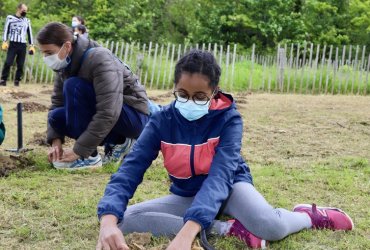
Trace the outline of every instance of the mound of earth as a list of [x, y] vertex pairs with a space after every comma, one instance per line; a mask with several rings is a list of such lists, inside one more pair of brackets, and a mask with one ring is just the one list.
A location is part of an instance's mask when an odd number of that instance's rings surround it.
[[[33, 112], [44, 112], [49, 110], [50, 109], [46, 106], [45, 105], [34, 102], [25, 102], [21, 105], [23, 105], [23, 111], [32, 113]], [[16, 110], [16, 108], [12, 109], [15, 110]]]
[[26, 92], [20, 91], [18, 92], [12, 92], [9, 94], [13, 97], [11, 98], [18, 99], [25, 99], [33, 96], [34, 95]]
[[166, 98], [173, 97], [173, 95], [171, 91], [169, 92], [155, 96], [150, 96], [149, 99], [155, 102], [162, 101], [164, 101]]
[[37, 132], [33, 134], [33, 139], [29, 141], [29, 144], [32, 144], [40, 146], [49, 146], [48, 142], [47, 144], [46, 136], [46, 132], [40, 133], [41, 132]]
[[169, 92], [156, 96], [159, 98], [164, 98], [173, 97], [172, 91], [169, 91]]
[[47, 89], [49, 90], [44, 90], [39, 93], [44, 94], [50, 95], [54, 92], [53, 91], [52, 89]]
[[9, 155], [11, 156], [6, 156], [0, 155], [0, 177], [5, 177], [9, 175], [10, 173], [15, 172], [19, 170], [31, 167], [35, 164], [35, 162], [29, 158], [25, 156], [15, 156]]

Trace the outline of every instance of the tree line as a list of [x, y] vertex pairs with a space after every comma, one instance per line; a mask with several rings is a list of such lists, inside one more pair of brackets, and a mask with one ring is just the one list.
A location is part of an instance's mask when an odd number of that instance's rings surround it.
[[[35, 34], [45, 23], [52, 21], [60, 21], [70, 26], [72, 15], [79, 15], [84, 17], [91, 37], [97, 40], [128, 41], [168, 43], [177, 43], [194, 44], [199, 43], [238, 44], [239, 49], [248, 49], [254, 43], [259, 51], [270, 51], [276, 48], [277, 43], [296, 43], [311, 42], [317, 44], [328, 44], [336, 46], [347, 44], [370, 46], [370, 0], [237, 0], [233, 1], [217, 0], [62, 0], [24, 0], [29, 7], [28, 16], [31, 20]], [[14, 13], [18, 2], [13, 0], [1, 0], [0, 5], [0, 24], [3, 25], [6, 15]]]

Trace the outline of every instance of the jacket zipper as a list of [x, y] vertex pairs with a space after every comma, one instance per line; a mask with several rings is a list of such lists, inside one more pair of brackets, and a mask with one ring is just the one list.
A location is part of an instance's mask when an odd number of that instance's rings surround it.
[[194, 150], [195, 146], [193, 145], [191, 145], [190, 161], [191, 172], [193, 177], [195, 176], [195, 172], [194, 161]]

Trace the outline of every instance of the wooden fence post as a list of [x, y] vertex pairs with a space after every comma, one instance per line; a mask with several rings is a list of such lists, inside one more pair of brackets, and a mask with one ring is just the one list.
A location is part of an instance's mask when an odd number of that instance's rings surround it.
[[251, 69], [249, 75], [250, 73], [249, 80], [249, 89], [247, 90], [251, 91], [252, 89], [253, 73], [254, 68], [255, 52], [255, 44], [253, 44], [252, 48], [251, 63]]

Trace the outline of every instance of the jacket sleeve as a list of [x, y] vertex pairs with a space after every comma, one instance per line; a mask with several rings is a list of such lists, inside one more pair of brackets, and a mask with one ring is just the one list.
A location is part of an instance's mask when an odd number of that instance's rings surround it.
[[[65, 106], [64, 105], [63, 96], [63, 83], [58, 73], [55, 73], [54, 84], [53, 92], [51, 98], [51, 107], [49, 111], [50, 116], [50, 112], [56, 108]], [[63, 143], [64, 141], [64, 136], [59, 134], [51, 127], [49, 123], [47, 125], [47, 141], [50, 145], [54, 139], [61, 139]]]
[[31, 45], [33, 45], [33, 37], [31, 25], [31, 22], [28, 18], [28, 27], [27, 32], [30, 46]]
[[94, 88], [96, 96], [96, 112], [86, 130], [81, 135], [76, 142], [73, 148], [75, 153], [83, 157], [87, 157], [91, 155], [99, 144], [101, 143], [111, 130], [116, 123], [121, 113], [123, 102], [123, 74], [112, 54], [107, 49], [99, 49], [97, 48], [90, 53], [88, 59], [86, 59], [82, 67], [89, 67], [93, 81]]
[[7, 16], [4, 26], [3, 35], [2, 39], [4, 40], [2, 41], [6, 41], [8, 40], [8, 36], [10, 23], [10, 16]]
[[159, 112], [153, 116], [147, 124], [137, 141], [134, 145], [132, 151], [127, 156], [117, 172], [113, 174], [109, 183], [107, 184], [104, 195], [100, 201], [97, 208], [97, 212], [99, 221], [103, 215], [110, 214], [114, 215], [118, 218], [118, 222], [122, 221], [124, 212], [126, 209], [128, 202], [133, 196], [138, 186], [142, 181], [145, 172], [152, 162], [158, 155], [160, 148], [160, 142], [159, 127], [155, 117]]
[[227, 122], [220, 136], [220, 142], [215, 151], [215, 155], [207, 178], [203, 183], [201, 188], [196, 195], [191, 207], [187, 210], [184, 216], [184, 222], [191, 220], [200, 224], [203, 230], [204, 229], [208, 228], [216, 216], [222, 204], [228, 197], [232, 188], [235, 172], [237, 168], [240, 155], [243, 125], [240, 115], [235, 115]]

